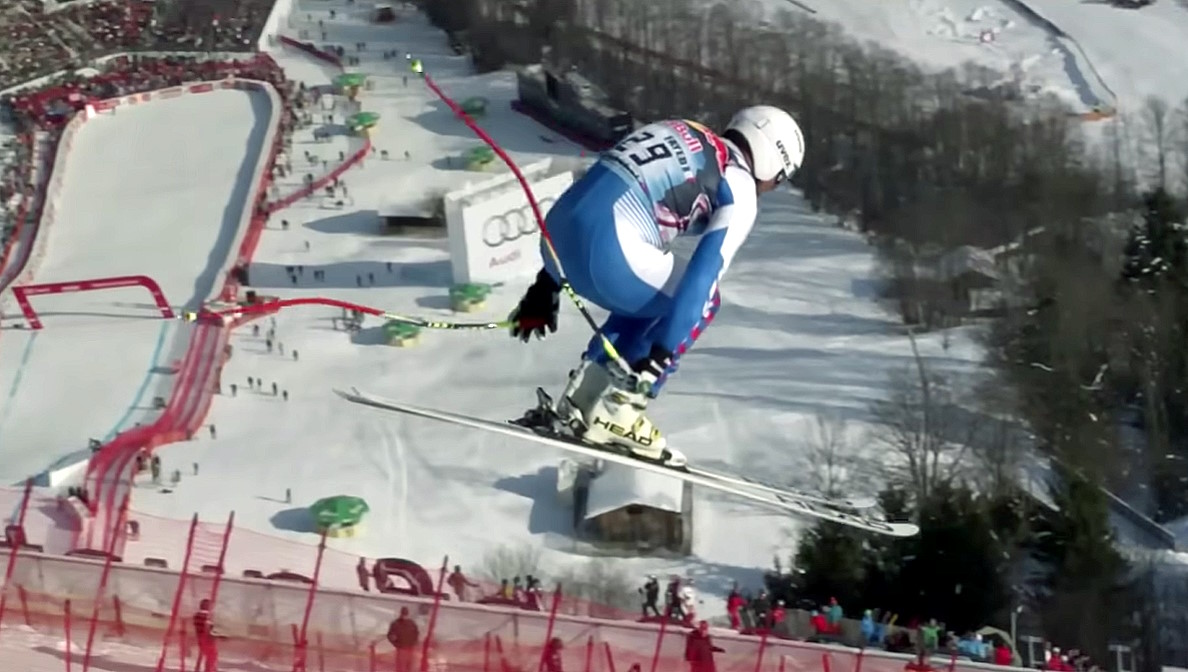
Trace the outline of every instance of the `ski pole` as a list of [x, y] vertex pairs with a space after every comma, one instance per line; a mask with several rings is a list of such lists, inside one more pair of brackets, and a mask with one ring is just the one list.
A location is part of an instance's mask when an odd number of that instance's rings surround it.
[[517, 165], [497, 142], [483, 129], [453, 99], [443, 92], [425, 71], [421, 60], [413, 58], [411, 54], [406, 54], [412, 73], [419, 75], [433, 93], [453, 111], [455, 115], [506, 164], [517, 180], [526, 197], [536, 219], [547, 250], [558, 272], [561, 290], [570, 300], [599, 339], [604, 352], [626, 373], [630, 372], [631, 368], [604, 333], [566, 277], [533, 191]]
[[217, 315], [227, 315], [275, 312], [282, 308], [301, 305], [323, 305], [341, 308], [434, 330], [480, 331], [506, 329], [512, 327], [512, 322], [508, 320], [489, 322], [462, 322], [435, 320], [389, 312], [378, 308], [325, 297], [305, 297], [303, 298], [285, 299], [232, 307], [210, 312]]

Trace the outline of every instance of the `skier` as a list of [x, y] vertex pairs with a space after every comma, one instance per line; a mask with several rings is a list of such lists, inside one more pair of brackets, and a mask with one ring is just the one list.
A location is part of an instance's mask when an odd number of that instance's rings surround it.
[[[574, 292], [612, 313], [593, 339], [554, 409], [559, 422], [590, 444], [619, 445], [641, 458], [675, 467], [685, 466], [685, 457], [667, 446], [666, 439], [644, 413], [649, 399], [655, 398], [681, 356], [711, 321], [721, 303], [717, 285], [755, 223], [758, 197], [791, 177], [804, 160], [805, 142], [797, 122], [787, 112], [771, 106], [755, 106], [738, 111], [721, 136], [693, 121], [672, 120], [646, 125], [603, 154], [597, 163], [556, 202], [547, 215], [546, 226], [557, 260], [542, 241], [544, 267], [511, 315], [511, 335], [527, 342], [534, 333], [540, 338], [556, 330], [562, 280], [568, 281]], [[673, 239], [686, 235], [701, 237], [689, 261], [678, 261], [669, 249]], [[601, 339], [605, 337], [633, 370], [621, 371], [606, 351]]]

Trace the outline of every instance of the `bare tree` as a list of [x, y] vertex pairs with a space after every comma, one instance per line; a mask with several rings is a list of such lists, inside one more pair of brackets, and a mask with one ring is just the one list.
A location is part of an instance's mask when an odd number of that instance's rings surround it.
[[537, 547], [526, 543], [518, 546], [500, 546], [490, 550], [484, 555], [481, 565], [481, 575], [492, 582], [496, 583], [502, 580], [510, 580], [515, 577], [523, 577], [529, 575], [539, 575], [541, 564], [541, 550]]
[[814, 417], [812, 427], [801, 440], [799, 469], [804, 485], [811, 490], [830, 497], [841, 497], [857, 485], [855, 481], [863, 470], [862, 456], [858, 454], [848, 435], [848, 424], [843, 417], [837, 414], [819, 414]]
[[933, 491], [956, 480], [961, 471], [975, 424], [975, 416], [962, 408], [947, 379], [930, 370], [919, 350], [914, 336], [909, 332], [913, 360], [911, 366], [890, 372], [890, 398], [874, 402], [871, 409], [874, 416], [883, 426], [874, 440], [889, 450], [885, 464], [888, 480], [907, 488], [919, 502], [927, 499]]

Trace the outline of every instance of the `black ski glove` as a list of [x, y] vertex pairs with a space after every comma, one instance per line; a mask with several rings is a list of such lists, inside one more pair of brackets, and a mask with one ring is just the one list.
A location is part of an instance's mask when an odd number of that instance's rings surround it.
[[546, 270], [542, 269], [538, 274], [536, 280], [528, 289], [516, 308], [509, 317], [511, 323], [510, 332], [513, 338], [518, 338], [526, 343], [534, 333], [539, 339], [556, 331], [560, 300], [560, 287]]

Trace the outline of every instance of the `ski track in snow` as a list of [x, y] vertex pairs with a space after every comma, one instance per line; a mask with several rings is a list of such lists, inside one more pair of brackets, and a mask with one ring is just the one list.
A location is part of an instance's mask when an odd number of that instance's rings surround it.
[[[1053, 93], [1075, 109], [1085, 110], [1096, 105], [1115, 106], [1125, 113], [1139, 110], [1148, 96], [1158, 96], [1176, 105], [1188, 95], [1188, 13], [1180, 3], [1155, 3], [1138, 10], [1118, 8], [1106, 3], [1071, 2], [1067, 0], [914, 0], [887, 2], [860, 0], [805, 0], [802, 4], [810, 8], [812, 18], [838, 24], [852, 36], [898, 52], [924, 66], [943, 70], [968, 61], [1000, 71], [1005, 79], [1019, 83], [1027, 93]], [[756, 0], [773, 11], [796, 10], [796, 5], [782, 0]], [[1028, 15], [1025, 7], [1052, 23], [1063, 37]], [[980, 40], [984, 31], [994, 34], [991, 41]]]

